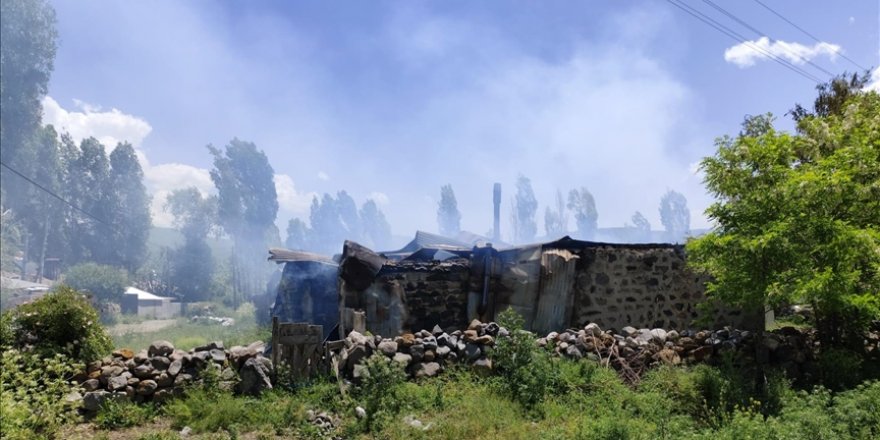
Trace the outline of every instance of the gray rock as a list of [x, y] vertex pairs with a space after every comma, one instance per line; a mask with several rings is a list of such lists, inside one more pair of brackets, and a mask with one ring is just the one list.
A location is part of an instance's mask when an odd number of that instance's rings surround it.
[[440, 333], [442, 334], [436, 336], [437, 345], [440, 347], [450, 347], [455, 345], [451, 343], [451, 336], [446, 333]]
[[107, 398], [110, 394], [109, 392], [102, 390], [87, 392], [83, 397], [83, 408], [88, 411], [98, 411], [103, 403]]
[[179, 433], [180, 436], [186, 438], [184, 437], [188, 437], [192, 432], [192, 428], [188, 427], [190, 426], [185, 426]]
[[396, 353], [393, 357], [393, 361], [398, 363], [405, 367], [412, 361], [412, 356], [408, 354], [402, 353]]
[[625, 336], [625, 337], [629, 337], [633, 336], [638, 333], [638, 330], [633, 327], [629, 326], [628, 326], [621, 328], [621, 334]]
[[486, 375], [490, 374], [493, 368], [491, 359], [487, 357], [481, 357], [475, 361], [472, 365], [473, 370], [479, 374]]
[[659, 344], [663, 344], [666, 342], [668, 335], [664, 329], [660, 328], [656, 328], [651, 330], [650, 329], [650, 334], [655, 342], [658, 342]]
[[668, 332], [667, 333], [666, 338], [668, 341], [672, 341], [674, 342], [679, 340], [680, 339], [680, 335], [676, 330], [672, 330]]
[[469, 361], [473, 361], [479, 358], [482, 354], [479, 345], [472, 343], [468, 343], [464, 351], [465, 358]]
[[435, 337], [433, 336], [428, 336], [424, 338], [422, 344], [424, 347], [426, 351], [431, 350], [435, 350], [437, 349], [439, 345]]
[[216, 349], [211, 349], [209, 353], [210, 353], [211, 358], [214, 362], [222, 364], [226, 362], [226, 356], [225, 352], [221, 349], [220, 349], [214, 348]]
[[167, 341], [162, 340], [158, 340], [153, 342], [150, 346], [148, 350], [148, 357], [161, 356], [167, 356], [173, 353], [174, 347], [172, 343]]
[[580, 359], [584, 356], [583, 355], [579, 349], [574, 345], [572, 345], [567, 348], [565, 352], [568, 357], [575, 359]]
[[438, 325], [435, 325], [433, 328], [432, 333], [434, 336], [438, 336], [444, 333], [443, 329]]
[[87, 392], [93, 391], [97, 390], [100, 386], [100, 381], [97, 379], [89, 379], [85, 381], [84, 381], [82, 385], [83, 390]]
[[584, 329], [586, 335], [588, 336], [592, 336], [599, 337], [602, 333], [602, 331], [598, 324], [594, 323], [589, 323]]
[[498, 334], [499, 328], [500, 328], [498, 324], [494, 322], [491, 322], [485, 325], [484, 331], [485, 333], [494, 337]]
[[354, 366], [362, 362], [368, 355], [366, 347], [363, 345], [353, 345], [347, 352], [346, 368], [351, 371], [354, 367]]
[[153, 376], [154, 371], [151, 365], [147, 364], [141, 364], [135, 368], [133, 372], [136, 377], [140, 379], [147, 379]]
[[431, 350], [426, 350], [423, 357], [422, 362], [434, 362], [437, 357], [437, 355], [435, 351]]
[[158, 356], [151, 358], [150, 363], [154, 369], [162, 371], [167, 370], [171, 362], [168, 357], [162, 356]]
[[441, 368], [439, 363], [433, 362], [426, 362], [424, 363], [418, 363], [414, 364], [413, 368], [414, 376], [418, 378], [419, 377], [432, 377], [436, 375], [440, 372]]
[[176, 376], [180, 371], [183, 365], [181, 360], [176, 360], [172, 362], [171, 363], [167, 370], [168, 375], [172, 376]]
[[114, 391], [122, 389], [127, 385], [127, 378], [120, 376], [116, 376], [108, 378], [108, 388], [110, 391]]
[[251, 358], [246, 361], [239, 373], [241, 380], [238, 386], [239, 392], [250, 395], [259, 395], [264, 390], [272, 389], [272, 384], [270, 379], [271, 371], [259, 358]]
[[450, 354], [451, 350], [449, 347], [445, 346], [441, 346], [437, 348], [436, 353], [438, 357], [443, 358], [447, 357]]
[[367, 342], [367, 337], [356, 331], [352, 331], [346, 338], [349, 344], [354, 345], [365, 345]]
[[171, 386], [174, 382], [174, 377], [164, 372], [163, 371], [156, 379], [156, 383], [157, 383], [159, 387], [167, 387]]
[[357, 406], [355, 409], [355, 413], [357, 418], [362, 419], [366, 418], [367, 414], [364, 408]]
[[176, 375], [174, 382], [174, 386], [176, 387], [180, 387], [185, 385], [189, 383], [193, 380], [193, 376], [189, 374], [183, 373]]
[[136, 392], [138, 395], [147, 396], [152, 395], [158, 387], [157, 381], [152, 380], [142, 380], [138, 385]]
[[410, 354], [412, 357], [414, 362], [421, 362], [424, 357], [425, 349], [424, 345], [420, 344], [415, 344], [410, 347]]
[[391, 340], [384, 340], [379, 343], [377, 349], [385, 355], [391, 357], [396, 353], [398, 348], [398, 344]]

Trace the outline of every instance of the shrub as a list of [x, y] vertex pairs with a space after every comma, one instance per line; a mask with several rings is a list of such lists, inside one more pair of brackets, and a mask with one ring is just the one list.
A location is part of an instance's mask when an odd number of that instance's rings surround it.
[[155, 417], [156, 413], [154, 406], [150, 404], [138, 405], [127, 400], [118, 402], [113, 399], [107, 399], [103, 404], [100, 410], [94, 420], [95, 425], [103, 429], [114, 429], [144, 425]]
[[826, 387], [836, 391], [851, 388], [861, 381], [861, 372], [862, 360], [859, 354], [843, 348], [828, 348], [823, 350], [819, 353], [818, 360], [818, 364], [821, 383]]
[[533, 334], [523, 330], [523, 318], [509, 307], [498, 316], [499, 325], [506, 328], [510, 331], [510, 337], [497, 339], [493, 356], [494, 363], [502, 377], [500, 384], [503, 390], [528, 411], [536, 411], [553, 385], [554, 378], [558, 376], [557, 372], [556, 363], [551, 361], [548, 353], [537, 346]]
[[399, 396], [401, 387], [405, 380], [405, 374], [401, 365], [392, 361], [380, 353], [376, 353], [364, 362], [365, 374], [361, 384], [357, 390], [357, 397], [362, 403], [367, 414], [364, 427], [369, 431], [375, 431], [380, 429], [387, 419], [397, 414], [401, 408]]
[[37, 349], [50, 353], [63, 353], [75, 360], [86, 362], [98, 359], [112, 350], [112, 342], [105, 330], [100, 324], [98, 314], [85, 297], [70, 287], [60, 286], [51, 293], [33, 302], [20, 306], [14, 313], [15, 344], [20, 346], [26, 344], [34, 344]]
[[42, 438], [51, 437], [65, 423], [73, 420], [77, 416], [74, 407], [66, 402], [65, 398], [73, 389], [69, 381], [76, 372], [82, 370], [82, 366], [70, 362], [65, 356], [58, 354], [48, 357], [33, 353], [23, 353], [17, 350], [6, 350], [0, 358], [0, 410], [0, 438]]
[[77, 290], [91, 294], [100, 302], [120, 302], [130, 281], [127, 272], [123, 269], [111, 266], [92, 263], [85, 263], [73, 266], [64, 273], [64, 282], [68, 285]]

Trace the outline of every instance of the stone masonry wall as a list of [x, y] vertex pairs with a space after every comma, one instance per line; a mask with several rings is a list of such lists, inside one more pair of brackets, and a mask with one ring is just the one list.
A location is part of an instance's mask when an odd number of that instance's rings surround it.
[[[578, 250], [579, 258], [574, 288], [574, 308], [570, 325], [577, 327], [593, 321], [604, 328], [620, 328], [627, 326], [642, 328], [685, 329], [695, 327], [694, 321], [698, 316], [697, 305], [706, 301], [705, 294], [705, 280], [685, 267], [685, 253], [681, 246], [658, 246], [654, 247], [602, 245]], [[716, 329], [726, 325], [749, 329], [754, 327], [755, 323], [747, 321], [739, 311], [718, 310], [713, 325]]]

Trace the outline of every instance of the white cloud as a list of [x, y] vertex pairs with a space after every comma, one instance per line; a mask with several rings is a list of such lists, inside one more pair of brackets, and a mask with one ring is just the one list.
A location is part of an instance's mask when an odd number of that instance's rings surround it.
[[129, 142], [136, 148], [140, 147], [144, 138], [152, 131], [151, 125], [144, 119], [124, 113], [117, 109], [113, 108], [108, 111], [101, 111], [100, 107], [96, 106], [74, 99], [74, 104], [82, 111], [69, 111], [64, 109], [51, 96], [45, 96], [42, 101], [43, 109], [43, 122], [54, 126], [59, 133], [67, 132], [77, 141], [91, 136], [97, 138], [110, 152], [120, 142]]
[[872, 71], [870, 80], [863, 90], [868, 91], [872, 91], [880, 93], [880, 67], [877, 67]]
[[211, 180], [209, 170], [179, 163], [170, 163], [153, 166], [148, 164], [144, 166], [145, 184], [152, 197], [151, 210], [154, 226], [170, 227], [173, 219], [170, 213], [165, 212], [163, 208], [168, 196], [175, 190], [191, 187], [196, 187], [204, 197], [215, 192], [215, 188]]
[[725, 50], [724, 58], [727, 62], [735, 64], [742, 68], [753, 66], [756, 62], [771, 59], [768, 54], [785, 59], [794, 64], [801, 65], [808, 61], [823, 55], [828, 56], [833, 62], [841, 48], [839, 45], [825, 42], [819, 42], [812, 46], [809, 46], [794, 42], [790, 43], [778, 40], [772, 42], [766, 37], [762, 37], [757, 40], [744, 42], [733, 46]]
[[323, 171], [319, 171], [317, 174], [317, 177], [321, 180], [325, 181], [329, 181], [330, 179], [329, 175]]
[[305, 193], [297, 190], [292, 177], [286, 174], [275, 174], [274, 179], [279, 206], [278, 221], [285, 224], [291, 217], [308, 218], [309, 211], [311, 202], [316, 193], [312, 192]]
[[388, 195], [382, 192], [374, 191], [368, 194], [367, 199], [371, 199], [381, 206], [386, 206], [390, 203], [390, 199]]

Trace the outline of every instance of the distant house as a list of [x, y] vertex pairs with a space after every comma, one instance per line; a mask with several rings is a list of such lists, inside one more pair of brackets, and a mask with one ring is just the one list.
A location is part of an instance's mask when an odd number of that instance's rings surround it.
[[132, 287], [128, 287], [124, 293], [121, 305], [121, 311], [126, 314], [135, 314], [139, 316], [157, 319], [165, 319], [175, 317], [181, 315], [181, 303], [175, 302], [176, 298], [168, 297], [163, 297]]

